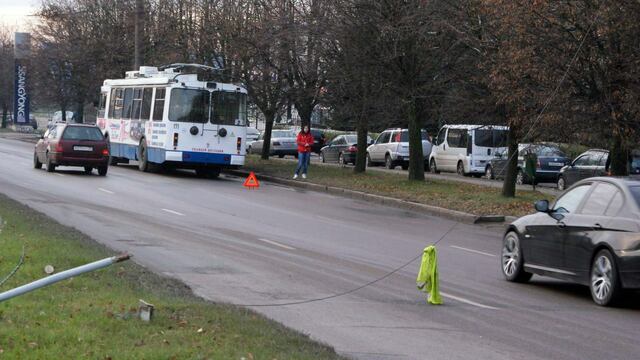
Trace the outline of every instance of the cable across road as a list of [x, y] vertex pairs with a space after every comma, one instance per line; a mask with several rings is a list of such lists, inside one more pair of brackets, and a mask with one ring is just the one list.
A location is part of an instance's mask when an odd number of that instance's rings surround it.
[[[364, 284], [346, 291], [322, 297], [296, 301], [277, 303], [249, 304], [231, 304], [235, 306], [246, 307], [275, 307], [297, 305], [323, 301], [348, 295], [375, 284], [389, 277], [405, 268], [418, 259], [423, 255], [421, 251], [419, 254], [400, 266], [375, 279]], [[433, 247], [441, 241], [456, 228], [459, 222], [455, 222], [453, 226], [446, 231], [439, 239], [432, 244]]]
[[[324, 301], [348, 295], [375, 284], [389, 277], [405, 268], [422, 256], [422, 252], [398, 267], [377, 278], [357, 287], [350, 289], [346, 291], [326, 296], [304, 300], [276, 303], [248, 304], [232, 304], [236, 306], [249, 307], [274, 307], [298, 305]], [[591, 23], [582, 38], [579, 45], [566, 68], [556, 87], [546, 100], [538, 115], [530, 126], [523, 139], [527, 139], [546, 111], [553, 100], [554, 100], [567, 77], [586, 41], [586, 39], [598, 19], [599, 7], [596, 12], [595, 18]], [[460, 222], [456, 222], [452, 227], [439, 238], [436, 242], [432, 244], [434, 246], [444, 239]], [[517, 150], [515, 153], [510, 155], [509, 161], [517, 154]]]
[[9, 280], [17, 272], [24, 262], [25, 252], [25, 247], [23, 244], [21, 257], [19, 259], [18, 263], [14, 268], [5, 278], [0, 281], [0, 286], [1, 286]]

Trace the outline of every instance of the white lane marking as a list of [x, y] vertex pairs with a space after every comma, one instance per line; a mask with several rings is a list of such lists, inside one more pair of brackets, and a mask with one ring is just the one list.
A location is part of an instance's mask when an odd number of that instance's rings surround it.
[[173, 210], [162, 208], [163, 211], [176, 215], [180, 216], [184, 216], [186, 215], [179, 212]]
[[467, 248], [453, 245], [452, 245], [449, 247], [461, 250], [478, 254], [491, 257], [495, 257], [496, 255], [480, 251]]
[[115, 193], [109, 190], [104, 189], [102, 188], [98, 188], [98, 190], [108, 194], [115, 194]]
[[296, 250], [295, 248], [285, 245], [278, 243], [277, 242], [262, 238], [257, 239], [259, 240], [266, 243], [279, 247], [289, 250]]
[[449, 294], [441, 291], [440, 294], [445, 297], [448, 298], [464, 303], [478, 307], [486, 309], [495, 310], [499, 310], [499, 308], [494, 307], [482, 304], [466, 299]]
[[58, 173], [53, 173], [56, 175], [62, 177], [66, 176], [65, 175]]

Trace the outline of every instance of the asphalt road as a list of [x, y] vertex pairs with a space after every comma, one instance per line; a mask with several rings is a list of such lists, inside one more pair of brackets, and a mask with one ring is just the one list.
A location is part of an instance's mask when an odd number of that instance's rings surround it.
[[627, 306], [613, 309], [594, 306], [586, 288], [535, 276], [529, 285], [504, 282], [499, 269], [500, 227], [486, 227], [458, 224], [443, 219], [334, 196], [263, 183], [259, 190], [244, 190], [241, 179], [224, 176], [218, 180], [201, 180], [189, 173], [143, 174], [131, 166], [111, 167], [108, 177], [88, 176], [73, 167], [52, 174], [32, 169], [32, 144], [0, 138], [0, 192], [49, 215], [64, 224], [73, 226], [115, 249], [133, 253], [135, 261], [155, 271], [185, 281], [198, 294], [211, 300], [240, 304], [274, 304], [323, 297], [352, 289], [379, 277], [419, 255], [422, 249], [452, 230], [438, 245], [440, 280], [445, 305], [426, 305], [424, 295], [415, 289], [418, 260], [384, 280], [346, 296], [299, 305], [251, 308], [334, 347], [349, 358], [369, 359], [636, 359], [640, 353], [640, 304], [638, 294], [631, 294]]

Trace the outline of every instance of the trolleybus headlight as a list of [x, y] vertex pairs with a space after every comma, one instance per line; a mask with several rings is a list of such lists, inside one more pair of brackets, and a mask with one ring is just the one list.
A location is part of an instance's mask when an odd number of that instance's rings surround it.
[[227, 130], [225, 128], [221, 128], [220, 130], [219, 128], [218, 134], [219, 136], [224, 137], [227, 135]]
[[196, 135], [198, 134], [199, 130], [197, 126], [192, 126], [190, 129], [190, 133], [195, 136]]

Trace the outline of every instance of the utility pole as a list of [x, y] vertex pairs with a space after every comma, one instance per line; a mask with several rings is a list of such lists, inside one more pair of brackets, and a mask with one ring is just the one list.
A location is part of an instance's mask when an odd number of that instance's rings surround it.
[[134, 42], [135, 46], [134, 55], [134, 70], [138, 70], [142, 65], [143, 61], [142, 52], [142, 42], [144, 27], [144, 5], [143, 0], [135, 0], [135, 37]]

